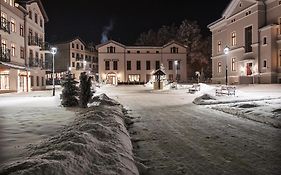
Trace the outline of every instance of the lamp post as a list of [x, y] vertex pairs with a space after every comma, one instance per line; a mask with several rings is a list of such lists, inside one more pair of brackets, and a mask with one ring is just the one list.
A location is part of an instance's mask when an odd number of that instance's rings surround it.
[[177, 82], [177, 76], [178, 78], [177, 74], [178, 62], [178, 60], [176, 60], [174, 61], [175, 67], [175, 72], [176, 76], [175, 80], [176, 78], [176, 84]]
[[228, 71], [227, 58], [228, 60], [227, 56], [229, 52], [229, 50], [230, 50], [228, 46], [227, 45], [224, 49], [224, 53], [226, 56], [226, 68], [225, 66], [226, 70], [226, 77], [225, 82], [227, 86], [228, 83]]
[[87, 64], [86, 60], [83, 61], [84, 67], [84, 73], [86, 70], [86, 64]]
[[57, 52], [57, 48], [53, 47], [51, 49], [51, 53], [53, 56], [53, 65], [52, 74], [53, 82], [52, 80], [53, 84], [53, 96], [55, 96], [55, 86], [54, 71], [55, 68], [54, 63], [54, 57]]

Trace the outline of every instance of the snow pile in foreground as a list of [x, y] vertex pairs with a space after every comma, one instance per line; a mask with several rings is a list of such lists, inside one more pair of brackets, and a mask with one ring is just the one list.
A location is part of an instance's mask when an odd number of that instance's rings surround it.
[[66, 127], [55, 136], [37, 145], [30, 147], [29, 156], [20, 160], [2, 165], [0, 169], [0, 174], [27, 175], [33, 174], [40, 175], [46, 174], [51, 175], [67, 175], [90, 174], [109, 175], [109, 174], [132, 175], [137, 175], [138, 171], [134, 162], [130, 137], [125, 127], [124, 118], [123, 107], [103, 94], [95, 99], [99, 99], [100, 105], [83, 110], [72, 124]]

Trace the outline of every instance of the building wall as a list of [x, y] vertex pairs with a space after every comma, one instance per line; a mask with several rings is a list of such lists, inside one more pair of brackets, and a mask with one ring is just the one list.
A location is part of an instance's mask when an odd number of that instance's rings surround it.
[[[278, 78], [279, 69], [278, 66], [278, 51], [280, 47], [278, 44], [278, 40], [280, 40], [278, 32], [279, 25], [278, 25], [278, 20], [281, 16], [281, 6], [277, 0], [273, 1], [266, 1], [266, 11], [264, 4], [261, 2], [251, 1], [253, 2], [245, 1], [237, 1], [233, 0], [220, 20], [208, 26], [212, 32], [212, 68], [213, 72], [212, 79], [214, 83], [225, 83], [226, 79], [226, 63], [227, 65], [228, 84], [247, 83], [276, 83]], [[245, 28], [252, 25], [252, 52], [246, 52], [245, 43]], [[236, 35], [236, 44], [232, 45], [232, 34], [234, 31]], [[228, 54], [224, 54], [224, 48], [228, 46], [230, 50]], [[251, 70], [252, 74], [248, 74], [249, 64], [253, 64]], [[221, 41], [221, 48], [219, 53], [218, 51], [218, 42]], [[235, 58], [235, 63], [231, 63], [233, 58]], [[221, 63], [221, 70], [219, 67], [219, 63]], [[239, 2], [242, 2], [241, 8]], [[234, 64], [234, 70], [231, 68]], [[263, 44], [265, 39], [266, 44]]]
[[[166, 76], [167, 80], [172, 74], [172, 80], [176, 81], [176, 73], [180, 75], [178, 80], [182, 82], [187, 82], [186, 59], [186, 48], [178, 44], [174, 43], [161, 47], [134, 46], [125, 46], [121, 44], [114, 41], [111, 41], [103, 45], [98, 46], [99, 70], [99, 78], [101, 82], [105, 82], [111, 84], [115, 84], [125, 82], [131, 82], [135, 80], [138, 82], [142, 82], [146, 83], [154, 78], [152, 75], [156, 70], [156, 62], [159, 61], [159, 65], [163, 68], [167, 75]], [[180, 69], [175, 71], [175, 61], [178, 61], [180, 65]], [[171, 47], [175, 47], [178, 48], [178, 53], [171, 53]], [[116, 71], [113, 68], [114, 61], [117, 61], [118, 67]], [[107, 71], [105, 65], [107, 61], [109, 61], [110, 69]], [[115, 53], [108, 53], [108, 48], [114, 48]], [[172, 69], [169, 71], [169, 60], [173, 63]], [[131, 64], [131, 70], [128, 69], [128, 62], [132, 63]], [[137, 68], [137, 63], [140, 62], [140, 69]], [[150, 68], [146, 66], [147, 62], [150, 62]], [[117, 77], [113, 82], [110, 77]], [[132, 77], [137, 77], [136, 79]]]

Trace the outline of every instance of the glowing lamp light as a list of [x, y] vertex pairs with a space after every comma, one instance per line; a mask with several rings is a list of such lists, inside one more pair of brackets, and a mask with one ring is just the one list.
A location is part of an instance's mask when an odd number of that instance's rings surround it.
[[224, 49], [224, 54], [228, 54], [230, 49], [229, 48], [227, 45]]

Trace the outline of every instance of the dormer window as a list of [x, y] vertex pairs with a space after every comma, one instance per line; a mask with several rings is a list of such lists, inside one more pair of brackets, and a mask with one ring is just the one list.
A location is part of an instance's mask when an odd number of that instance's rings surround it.
[[107, 53], [115, 53], [115, 47], [111, 46], [109, 47], [107, 47]]
[[171, 53], [178, 53], [178, 48], [176, 47], [171, 47], [171, 51], [170, 49]]

